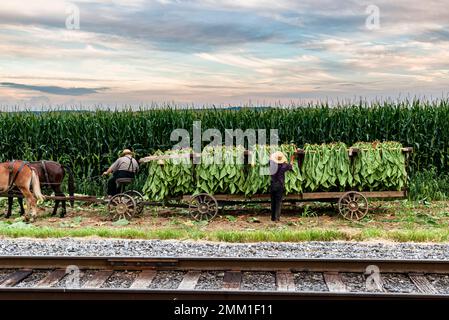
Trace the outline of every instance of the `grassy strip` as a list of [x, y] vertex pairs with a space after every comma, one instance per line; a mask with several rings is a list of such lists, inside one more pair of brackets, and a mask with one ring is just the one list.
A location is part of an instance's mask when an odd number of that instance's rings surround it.
[[324, 229], [292, 230], [266, 230], [244, 231], [216, 231], [208, 232], [195, 229], [173, 229], [147, 230], [128, 228], [108, 228], [104, 227], [98, 228], [87, 227], [74, 229], [62, 228], [36, 227], [32, 226], [24, 227], [14, 227], [0, 226], [0, 236], [16, 238], [23, 237], [46, 238], [79, 237], [86, 237], [95, 236], [105, 238], [140, 239], [167, 239], [220, 241], [233, 243], [242, 242], [261, 242], [259, 241], [282, 242], [321, 241], [350, 240], [363, 241], [377, 239], [391, 240], [401, 242], [413, 241], [414, 242], [445, 242], [449, 241], [449, 230], [392, 230], [388, 231], [374, 228], [368, 229], [358, 232], [352, 232]]

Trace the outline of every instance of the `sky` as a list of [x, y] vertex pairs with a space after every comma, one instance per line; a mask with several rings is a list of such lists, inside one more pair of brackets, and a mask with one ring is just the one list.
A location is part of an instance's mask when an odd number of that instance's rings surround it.
[[73, 1], [54, 0], [0, 0], [0, 105], [34, 107], [65, 105], [105, 106], [146, 105], [157, 103], [242, 105], [247, 103], [268, 104], [325, 100], [398, 98], [411, 96], [439, 97], [448, 95], [449, 75], [449, 12], [446, 0], [347, 1], [329, 0], [88, 0]]

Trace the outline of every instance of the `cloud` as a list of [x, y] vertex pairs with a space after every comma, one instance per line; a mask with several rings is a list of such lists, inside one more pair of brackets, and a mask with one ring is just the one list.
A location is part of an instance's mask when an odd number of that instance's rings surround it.
[[76, 96], [80, 96], [92, 94], [97, 93], [108, 88], [67, 88], [56, 86], [43, 86], [31, 85], [21, 84], [9, 82], [1, 82], [0, 85], [6, 87], [22, 90], [26, 90], [37, 91], [57, 95]]
[[449, 42], [449, 30], [441, 28], [442, 29], [435, 29], [429, 30], [415, 37], [417, 41], [424, 42], [434, 43], [441, 42]]
[[[1, 0], [0, 5], [0, 82], [0, 97], [5, 101], [27, 101], [39, 92], [48, 95], [53, 103], [64, 103], [73, 99], [85, 103], [124, 103], [179, 99], [189, 102], [204, 101], [213, 103], [263, 98], [286, 99], [301, 97], [348, 95], [365, 93], [382, 95], [394, 92], [437, 92], [449, 87], [449, 12], [446, 0], [429, 0], [425, 2], [414, 0], [379, 0], [374, 3], [370, 0], [249, 0], [245, 1], [229, 0], [38, 0], [27, 3], [14, 0]], [[368, 31], [365, 26], [366, 6], [376, 4], [380, 10], [380, 30]], [[80, 30], [68, 30], [65, 26], [68, 3], [76, 4], [80, 10]]]
[[[267, 10], [259, 13], [252, 7], [224, 7], [209, 5], [204, 6], [202, 1], [181, 1], [162, 3], [151, 1], [146, 1], [144, 6], [128, 8], [123, 1], [120, 6], [116, 3], [111, 3], [100, 1], [84, 1], [79, 3], [80, 13], [81, 32], [107, 36], [120, 37], [151, 45], [153, 49], [178, 52], [186, 52], [211, 51], [218, 47], [230, 47], [243, 44], [291, 41], [293, 27], [297, 32], [297, 16], [282, 13], [271, 16], [271, 12]], [[48, 12], [44, 11], [46, 1], [41, 5], [31, 6], [31, 9], [25, 10], [22, 5], [9, 4], [4, 10], [0, 10], [0, 24], [19, 25], [31, 27], [41, 26], [57, 32], [65, 29], [66, 14], [64, 10], [64, 4], [60, 4]], [[301, 33], [296, 32], [295, 41], [300, 41], [296, 38], [302, 38]]]

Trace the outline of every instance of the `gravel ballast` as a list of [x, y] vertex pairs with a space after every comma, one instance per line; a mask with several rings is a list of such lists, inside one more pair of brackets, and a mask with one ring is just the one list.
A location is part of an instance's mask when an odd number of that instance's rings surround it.
[[391, 274], [387, 273], [382, 275], [382, 279], [384, 288], [389, 292], [399, 293], [397, 292], [405, 293], [409, 293], [418, 292], [418, 290], [409, 277], [405, 274], [397, 274], [399, 273]]
[[195, 289], [202, 290], [220, 290], [223, 286], [224, 272], [202, 272], [199, 279]]
[[325, 283], [322, 273], [314, 272], [299, 272], [294, 274], [294, 280], [296, 287], [296, 291], [329, 291]]
[[449, 294], [449, 277], [448, 275], [434, 274], [430, 274], [426, 276], [429, 281], [435, 288], [439, 293], [445, 294]]
[[244, 272], [242, 275], [241, 290], [269, 290], [271, 291], [276, 290], [276, 281], [275, 274], [271, 272]]
[[0, 269], [0, 283], [12, 274], [15, 270], [13, 269]]
[[95, 270], [81, 270], [79, 274], [66, 274], [59, 282], [54, 285], [54, 287], [59, 288], [79, 288], [83, 287], [84, 284], [91, 279], [92, 279], [97, 271]]
[[366, 287], [366, 279], [363, 274], [357, 273], [341, 273], [341, 278], [343, 282], [346, 286], [349, 292], [364, 292], [368, 291]]
[[337, 241], [331, 242], [269, 243], [271, 242], [233, 244], [229, 243], [184, 241], [172, 240], [132, 240], [92, 238], [86, 239], [65, 238], [57, 239], [30, 239], [26, 238], [16, 239], [5, 238], [0, 240], [0, 255], [19, 255], [42, 256], [50, 255], [77, 256], [160, 256], [175, 257], [184, 256], [217, 257], [257, 257], [280, 258], [356, 258], [379, 259], [426, 259], [449, 260], [449, 244], [398, 243], [350, 242]]
[[159, 271], [149, 286], [149, 288], [154, 289], [177, 289], [180, 283], [182, 282], [185, 272], [179, 271]]
[[50, 274], [51, 271], [35, 271], [23, 280], [14, 286], [17, 287], [24, 287], [22, 288], [29, 287], [33, 287], [39, 282], [43, 279]]
[[129, 288], [134, 281], [137, 276], [139, 272], [129, 271], [116, 271], [108, 278], [102, 286], [102, 288]]

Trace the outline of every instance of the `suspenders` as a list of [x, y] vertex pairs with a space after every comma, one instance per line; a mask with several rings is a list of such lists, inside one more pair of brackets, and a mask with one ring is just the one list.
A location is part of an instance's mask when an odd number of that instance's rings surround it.
[[22, 161], [22, 162], [19, 168], [16, 172], [17, 173], [13, 174], [14, 166], [16, 160], [11, 160], [13, 161], [10, 161], [8, 166], [9, 172], [9, 178], [8, 189], [9, 191], [12, 187], [17, 177], [20, 173], [23, 170], [24, 166], [29, 166], [27, 161]]
[[[130, 163], [128, 167], [128, 171], [135, 173], [134, 170], [134, 164], [133, 162], [135, 159], [131, 157], [130, 159]], [[132, 168], [132, 171], [129, 169]]]
[[[138, 162], [133, 158], [132, 157], [128, 159], [130, 159], [129, 167], [128, 165], [127, 171], [135, 173], [137, 172], [134, 172], [134, 161]], [[125, 162], [120, 162], [118, 166], [116, 167], [118, 167], [123, 163]], [[132, 170], [132, 171], [130, 170], [131, 168]]]

